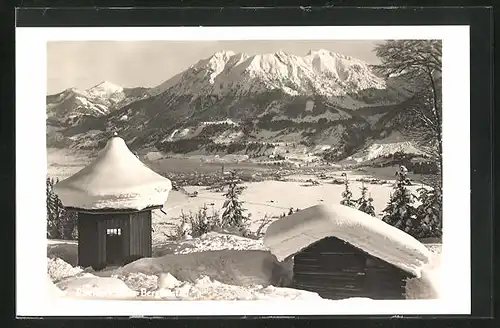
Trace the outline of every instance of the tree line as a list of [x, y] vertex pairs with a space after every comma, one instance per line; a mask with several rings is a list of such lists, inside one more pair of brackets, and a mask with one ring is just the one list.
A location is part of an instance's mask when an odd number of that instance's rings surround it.
[[[397, 179], [393, 186], [390, 198], [385, 208], [381, 211], [383, 221], [401, 230], [418, 239], [427, 238], [438, 238], [442, 237], [442, 195], [440, 189], [421, 187], [417, 189], [417, 195], [413, 194], [408, 188], [410, 181], [407, 175], [408, 170], [404, 166], [400, 166], [400, 170], [396, 173]], [[349, 180], [344, 172], [344, 182], [345, 188], [341, 195], [342, 197], [340, 204], [354, 208], [366, 213], [374, 217], [377, 216], [373, 203], [373, 199], [368, 193], [368, 189], [363, 183], [361, 189], [361, 197], [357, 199], [353, 199], [353, 195], [350, 189]]]

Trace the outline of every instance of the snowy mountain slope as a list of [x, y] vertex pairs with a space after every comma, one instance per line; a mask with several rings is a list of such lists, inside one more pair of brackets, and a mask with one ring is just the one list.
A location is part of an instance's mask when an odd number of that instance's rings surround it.
[[62, 118], [70, 117], [74, 115], [92, 115], [99, 116], [107, 113], [107, 108], [100, 104], [95, 104], [88, 100], [84, 92], [71, 88], [72, 89], [67, 89], [58, 94], [47, 96], [46, 99], [47, 116], [51, 118], [55, 117]]
[[119, 86], [107, 81], [103, 81], [87, 90], [86, 91], [87, 96], [91, 99], [100, 99], [105, 100], [116, 103], [122, 100], [124, 97], [123, 87]]
[[65, 121], [71, 124], [76, 124], [75, 118], [83, 115], [94, 116], [103, 116], [108, 114], [112, 111], [136, 100], [141, 99], [149, 95], [146, 88], [124, 88], [107, 81], [104, 81], [86, 90], [79, 90], [75, 88], [70, 88], [54, 95], [48, 95], [46, 98], [46, 108], [48, 118], [54, 118]]
[[365, 147], [351, 156], [348, 157], [347, 160], [352, 160], [358, 163], [366, 162], [375, 159], [386, 156], [393, 155], [397, 153], [401, 153], [418, 156], [425, 156], [425, 153], [421, 151], [415, 143], [408, 140], [400, 133], [394, 131], [389, 135], [379, 139], [373, 139], [367, 140]]
[[[69, 144], [73, 147], [90, 149], [99, 148], [112, 131], [118, 131], [133, 149], [155, 147], [164, 151], [188, 153], [193, 151], [212, 152], [248, 152], [248, 145], [255, 143], [301, 143], [314, 147], [326, 147], [336, 152], [335, 158], [344, 158], [363, 147], [367, 138], [378, 138], [381, 132], [389, 133], [398, 126], [397, 114], [405, 109], [402, 105], [413, 95], [414, 87], [398, 81], [398, 77], [392, 77], [386, 80], [375, 73], [370, 65], [357, 59], [324, 50], [315, 50], [302, 57], [282, 52], [252, 55], [227, 51], [222, 51], [200, 61], [156, 87], [139, 92], [132, 97], [122, 97], [126, 90], [106, 82], [83, 93], [96, 106], [106, 99], [108, 112], [100, 115], [95, 108], [93, 114], [80, 115], [71, 128], [57, 132], [65, 137], [53, 138], [60, 144]], [[90, 135], [85, 131], [102, 131]], [[231, 120], [234, 124], [224, 124], [225, 120]]]
[[[150, 91], [151, 95], [159, 95], [166, 92], [178, 96], [186, 96], [199, 97], [211, 95], [218, 98], [230, 96], [242, 97], [246, 95], [257, 94], [272, 90], [279, 90], [288, 96], [301, 96], [322, 95], [333, 100], [342, 107], [354, 109], [366, 105], [366, 100], [375, 93], [386, 93], [391, 94], [383, 101], [388, 103], [400, 101], [399, 96], [395, 90], [388, 90], [386, 81], [375, 74], [367, 63], [357, 59], [324, 50], [311, 50], [306, 56], [302, 57], [282, 52], [252, 55], [227, 51], [218, 52], [209, 58], [201, 60], [183, 72], [166, 81]], [[356, 95], [365, 91], [361, 98]]]
[[[218, 143], [245, 142], [279, 142], [283, 140], [291, 139], [296, 143], [303, 142], [314, 143], [330, 139], [329, 130], [341, 131], [341, 135], [336, 137], [337, 143], [332, 146], [338, 146], [352, 134], [356, 140], [359, 133], [364, 133], [368, 124], [360, 115], [354, 115], [350, 110], [342, 110], [331, 105], [322, 97], [288, 97], [278, 92], [261, 94], [255, 96], [233, 99], [231, 104], [227, 104], [227, 99], [213, 102], [209, 109], [202, 109], [203, 103], [187, 103], [186, 98], [174, 99], [175, 104], [171, 103], [172, 110], [160, 110], [154, 104], [160, 102], [156, 96], [129, 105], [106, 116], [98, 121], [90, 120], [87, 128], [81, 130], [103, 130], [103, 138], [107, 138], [109, 131], [118, 131], [135, 148], [156, 146], [160, 142], [176, 142], [182, 140], [186, 143], [190, 140], [204, 144], [214, 141]], [[269, 139], [263, 136], [270, 134], [265, 131], [275, 134], [276, 138]], [[262, 112], [263, 108], [267, 109], [267, 113]], [[230, 125], [228, 119], [233, 121]], [[97, 141], [93, 135], [92, 140]]]

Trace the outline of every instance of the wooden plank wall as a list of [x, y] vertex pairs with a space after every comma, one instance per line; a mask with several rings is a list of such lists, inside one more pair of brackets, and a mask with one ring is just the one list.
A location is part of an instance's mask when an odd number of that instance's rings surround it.
[[144, 253], [146, 257], [152, 257], [152, 211], [146, 211], [145, 215], [146, 225], [145, 223], [146, 227], [147, 228], [145, 232], [146, 236], [146, 250]]
[[97, 234], [97, 222], [94, 215], [83, 213], [79, 213], [78, 218], [78, 265], [84, 268], [95, 265], [99, 255], [98, 252], [98, 246], [96, 232]]
[[294, 271], [293, 284], [295, 288], [316, 292], [325, 298], [334, 299], [340, 299], [352, 297], [368, 297], [374, 299], [399, 299], [404, 298], [404, 283], [402, 279], [407, 277], [407, 274], [391, 265], [373, 257], [357, 248], [334, 237], [328, 237], [312, 245], [294, 256]]
[[131, 214], [129, 219], [130, 233], [130, 246], [129, 250], [130, 260], [137, 259], [143, 257], [152, 257], [152, 246], [151, 223], [152, 218], [151, 211], [149, 210]]
[[405, 289], [406, 279], [410, 277], [411, 275], [402, 270], [387, 263], [377, 258], [368, 255], [365, 270], [365, 287], [369, 295], [374, 299], [405, 299]]
[[123, 242], [123, 263], [128, 263], [139, 258], [152, 256], [152, 237], [151, 233], [152, 215], [150, 210], [140, 212], [132, 213], [98, 214], [100, 213], [79, 213], [78, 226], [79, 232], [78, 255], [78, 262], [80, 266], [85, 267], [91, 266], [97, 269], [104, 268], [107, 262], [106, 255], [106, 229], [120, 228], [122, 230]]

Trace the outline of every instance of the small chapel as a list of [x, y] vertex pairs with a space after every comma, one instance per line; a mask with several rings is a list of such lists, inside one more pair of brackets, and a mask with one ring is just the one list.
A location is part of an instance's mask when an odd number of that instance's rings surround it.
[[91, 267], [97, 270], [110, 266], [120, 266], [143, 257], [152, 257], [152, 210], [163, 207], [172, 188], [171, 181], [150, 169], [129, 149], [124, 140], [115, 133], [100, 152], [95, 160], [78, 172], [55, 185], [54, 190], [65, 208], [78, 213], [78, 265], [82, 267]]

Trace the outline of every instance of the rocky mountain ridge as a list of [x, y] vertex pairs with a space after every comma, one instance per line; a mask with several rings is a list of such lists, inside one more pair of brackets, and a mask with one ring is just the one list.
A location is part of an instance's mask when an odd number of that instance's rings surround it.
[[[139, 149], [155, 147], [166, 152], [197, 153], [267, 153], [286, 148], [290, 152], [330, 152], [335, 160], [341, 159], [364, 147], [368, 141], [389, 135], [397, 128], [399, 120], [408, 115], [404, 110], [411, 101], [415, 91], [414, 86], [398, 81], [396, 77], [386, 79], [377, 75], [370, 65], [360, 60], [323, 50], [313, 50], [302, 57], [281, 52], [253, 55], [228, 51], [221, 51], [206, 59], [201, 60], [182, 72], [151, 89], [142, 89], [132, 97], [127, 97], [125, 90], [107, 85], [85, 92], [86, 97], [98, 108], [106, 106], [107, 112], [89, 114], [86, 107], [76, 107], [85, 114], [77, 115], [78, 120], [49, 133], [50, 146], [99, 149], [112, 132], [117, 132], [124, 137], [132, 148]], [[288, 144], [295, 145], [296, 149], [288, 149]]]
[[104, 116], [115, 110], [124, 106], [132, 102], [149, 96], [148, 88], [139, 87], [135, 88], [124, 88], [107, 81], [104, 81], [86, 90], [80, 90], [76, 88], [68, 88], [57, 94], [46, 96], [46, 110], [48, 119], [56, 120], [70, 124], [75, 124], [77, 119], [81, 116], [91, 116], [95, 117]]

